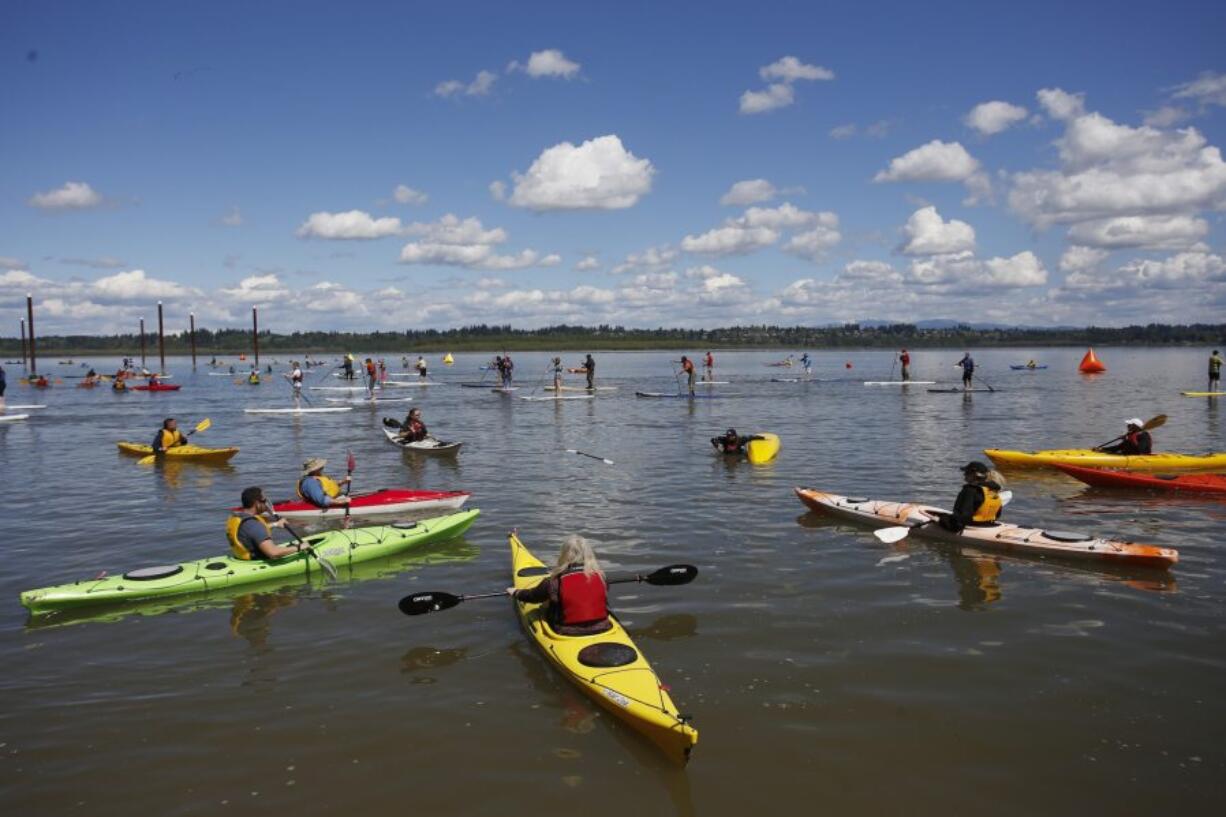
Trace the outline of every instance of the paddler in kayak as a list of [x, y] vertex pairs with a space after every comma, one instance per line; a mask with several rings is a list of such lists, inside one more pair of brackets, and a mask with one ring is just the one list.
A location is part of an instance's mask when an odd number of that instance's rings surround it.
[[738, 435], [735, 429], [729, 428], [724, 435], [711, 438], [712, 445], [721, 453], [727, 455], [739, 455], [745, 453], [745, 446], [750, 442], [762, 438], [756, 435], [742, 437]]
[[1031, 359], [1027, 362], [1026, 367], [1028, 369], [1037, 369], [1038, 365], [1036, 361]]
[[347, 476], [338, 482], [322, 474], [327, 461], [321, 458], [311, 458], [304, 463], [301, 477], [296, 486], [297, 495], [303, 500], [323, 510], [332, 506], [349, 504], [350, 497], [342, 493], [342, 486], [351, 482], [351, 477]]
[[963, 369], [962, 379], [963, 389], [968, 390], [972, 389], [975, 364], [969, 352], [966, 352], [961, 360], [955, 364]]
[[517, 601], [528, 603], [548, 603], [545, 614], [552, 630], [563, 635], [589, 635], [604, 632], [610, 628], [605, 576], [589, 543], [581, 536], [571, 534], [564, 541], [555, 565], [537, 585], [521, 590], [511, 587], [507, 587], [506, 593]]
[[115, 391], [124, 391], [127, 389], [126, 384], [127, 373], [125, 369], [121, 369], [116, 372], [112, 382], [112, 389]]
[[901, 379], [904, 383], [910, 380], [910, 368], [911, 359], [907, 350], [904, 347], [900, 352], [898, 360], [901, 367]]
[[226, 531], [233, 557], [244, 560], [273, 560], [298, 553], [301, 546], [286, 547], [277, 545], [272, 538], [272, 527], [285, 527], [285, 521], [280, 519], [270, 522], [262, 518], [271, 513], [271, 506], [260, 487], [249, 487], [241, 493], [242, 512], [227, 521]]
[[693, 362], [683, 355], [680, 360], [681, 370], [688, 378], [688, 389], [691, 396], [695, 395], [695, 381], [696, 371]]
[[151, 447], [155, 455], [163, 454], [169, 449], [187, 444], [187, 439], [178, 429], [176, 418], [166, 418], [154, 438]]
[[261, 382], [259, 371], [253, 370], [248, 374], [247, 382], [252, 385], [259, 385]]
[[1207, 391], [1212, 392], [1221, 391], [1221, 371], [1224, 360], [1217, 349], [1214, 349], [1210, 357], [1208, 363], [1208, 386]]
[[953, 512], [939, 516], [938, 523], [942, 528], [956, 533], [961, 532], [966, 526], [984, 526], [992, 524], [999, 518], [1003, 505], [1000, 493], [1004, 483], [1003, 478], [982, 462], [973, 461], [962, 467], [965, 482], [955, 501]]
[[1131, 418], [1126, 423], [1126, 431], [1119, 443], [1115, 445], [1102, 447], [1097, 450], [1107, 453], [1130, 456], [1135, 455], [1147, 455], [1152, 454], [1152, 439], [1150, 433], [1144, 429], [1144, 422], [1138, 418]]
[[402, 424], [402, 428], [396, 439], [406, 442], [419, 442], [425, 440], [428, 436], [428, 430], [421, 418], [421, 408], [412, 408]]

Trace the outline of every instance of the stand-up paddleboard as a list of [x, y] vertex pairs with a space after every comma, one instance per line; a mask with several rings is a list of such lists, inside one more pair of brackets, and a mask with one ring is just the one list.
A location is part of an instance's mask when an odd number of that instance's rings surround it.
[[353, 411], [353, 406], [347, 406], [343, 407], [318, 407], [296, 408], [250, 408], [243, 410], [248, 414], [266, 414], [289, 415], [319, 414], [348, 412]]
[[928, 393], [989, 393], [998, 392], [1001, 391], [997, 389], [981, 388], [973, 388], [967, 389], [959, 388], [938, 389], [927, 389]]
[[1186, 397], [1209, 397], [1226, 396], [1226, 391], [1184, 391], [1180, 393]]
[[551, 394], [549, 395], [524, 395], [518, 396], [519, 399], [527, 401], [552, 401], [575, 400], [583, 400], [594, 399], [594, 395], [590, 394]]
[[730, 384], [730, 381], [708, 380], [699, 380], [694, 384], [697, 386], [726, 385]]
[[801, 383], [820, 382], [819, 378], [809, 377], [800, 377], [796, 378], [771, 378], [769, 382], [778, 383]]
[[308, 390], [315, 391], [344, 392], [365, 392], [370, 391], [364, 386], [310, 386]]
[[8, 405], [0, 407], [0, 412], [16, 410], [30, 410], [43, 409], [47, 408], [47, 404], [8, 404]]
[[240, 372], [236, 372], [232, 373], [226, 372], [208, 372], [206, 376], [223, 377], [237, 377], [245, 373]]
[[18, 414], [12, 415], [4, 414], [0, 414], [0, 422], [8, 422], [24, 420], [29, 418], [30, 414]]
[[445, 385], [444, 383], [433, 381], [395, 382], [389, 380], [381, 384], [385, 388], [406, 388], [417, 387], [438, 386]]
[[642, 398], [663, 399], [719, 399], [738, 395], [734, 394], [698, 394], [674, 393], [642, 392], [640, 391], [635, 393], [636, 397]]
[[353, 405], [378, 405], [392, 403], [404, 403], [413, 402], [413, 397], [377, 397], [373, 399], [360, 397], [330, 397], [324, 398], [326, 402], [337, 403], [345, 403]]
[[[566, 392], [579, 392], [602, 391], [616, 391], [620, 387], [612, 386], [598, 386], [590, 389], [586, 387], [565, 386], [561, 386], [559, 390]], [[555, 391], [554, 386], [547, 386], [543, 387], [543, 391]]]
[[865, 381], [864, 386], [898, 386], [921, 385], [935, 385], [936, 381], [922, 381], [913, 380], [909, 381]]
[[504, 394], [510, 394], [518, 390], [520, 387], [511, 386], [509, 387], [494, 387], [490, 389], [493, 392]]

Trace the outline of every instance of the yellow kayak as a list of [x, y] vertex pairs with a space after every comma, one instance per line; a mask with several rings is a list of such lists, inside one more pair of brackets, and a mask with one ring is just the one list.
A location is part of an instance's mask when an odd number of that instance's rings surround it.
[[[564, 636], [553, 631], [546, 620], [545, 605], [516, 602], [515, 606], [524, 629], [552, 664], [590, 697], [627, 725], [646, 736], [677, 762], [685, 764], [699, 734], [678, 711], [667, 690], [647, 661], [617, 620], [610, 616], [611, 629], [598, 635]], [[509, 535], [515, 589], [532, 588], [548, 574], [548, 568], [527, 549], [514, 532]]]
[[771, 433], [759, 433], [753, 436], [761, 437], [746, 444], [746, 452], [749, 462], [753, 464], [765, 464], [777, 456], [781, 445], [778, 435]]
[[983, 453], [999, 466], [1012, 467], [1048, 467], [1057, 464], [1064, 464], [1087, 467], [1115, 468], [1146, 472], [1181, 472], [1214, 471], [1226, 469], [1226, 452], [1220, 452], [1197, 455], [1166, 452], [1131, 456], [1112, 454], [1086, 449], [1047, 450], [1030, 452], [998, 449], [985, 449]]
[[[190, 460], [211, 463], [224, 463], [239, 452], [239, 448], [234, 447], [215, 449], [188, 444], [168, 449], [164, 454], [168, 459], [179, 460]], [[128, 442], [120, 442], [116, 444], [121, 453], [143, 457], [154, 453], [151, 445]]]

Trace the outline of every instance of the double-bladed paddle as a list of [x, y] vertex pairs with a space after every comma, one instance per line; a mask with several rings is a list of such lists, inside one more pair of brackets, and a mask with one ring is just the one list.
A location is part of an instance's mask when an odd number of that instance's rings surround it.
[[[303, 537], [285, 521], [285, 528], [296, 541], [295, 542], [300, 548], [305, 550], [311, 557], [315, 559], [329, 579], [333, 581], [338, 580], [338, 574], [336, 568], [330, 561], [318, 554], [312, 546], [306, 546]], [[272, 512], [270, 506], [269, 515], [275, 520], [279, 520], [282, 518], [274, 512]]]
[[[932, 519], [904, 526], [888, 527], [874, 530], [873, 535], [881, 541], [887, 543], [895, 543], [907, 537], [914, 529], [935, 523], [938, 519]], [[1012, 491], [1005, 490], [1000, 493], [1002, 507], [1010, 503], [1013, 497]]]
[[[399, 610], [406, 615], [413, 616], [450, 609], [466, 601], [485, 598], [506, 597], [508, 593], [504, 590], [496, 592], [468, 595], [457, 595], [440, 591], [428, 591], [416, 593], [403, 597], [399, 602]], [[606, 580], [608, 584], [643, 582], [658, 586], [671, 586], [687, 584], [697, 576], [699, 570], [696, 566], [685, 564], [675, 564], [660, 568], [649, 574], [638, 574]]]
[[[1143, 424], [1142, 429], [1147, 431], [1158, 428], [1165, 424], [1167, 420], [1167, 415], [1161, 414], [1152, 418]], [[1123, 439], [1128, 435], [1124, 434], [1110, 440], [1093, 448], [1094, 451], [1100, 451], [1107, 446]]]
[[[211, 419], [205, 418], [198, 423], [193, 429], [187, 432], [184, 436], [189, 437], [194, 433], [204, 431], [211, 427]], [[143, 457], [138, 461], [138, 465], [146, 465], [153, 464], [157, 458], [157, 454], [152, 454]]]
[[608, 465], [614, 465], [614, 461], [610, 459], [578, 450], [574, 449], [565, 449], [566, 453], [574, 454], [594, 459], [600, 461]]

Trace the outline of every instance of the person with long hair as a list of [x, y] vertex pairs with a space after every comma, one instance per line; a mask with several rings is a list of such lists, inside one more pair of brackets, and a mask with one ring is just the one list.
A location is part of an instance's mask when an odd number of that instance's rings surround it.
[[546, 577], [533, 587], [517, 591], [514, 587], [507, 587], [507, 593], [517, 601], [529, 603], [547, 603], [547, 621], [553, 630], [562, 635], [587, 635], [603, 632], [610, 627], [607, 603], [607, 585], [602, 568], [589, 542], [577, 533], [565, 537], [555, 564]]

